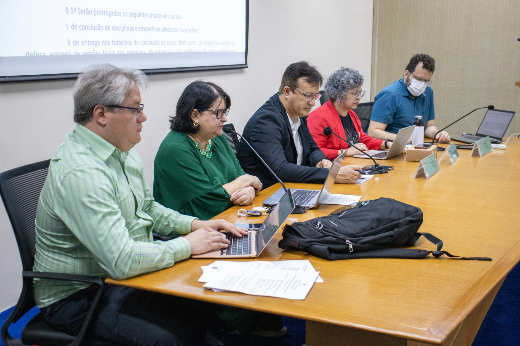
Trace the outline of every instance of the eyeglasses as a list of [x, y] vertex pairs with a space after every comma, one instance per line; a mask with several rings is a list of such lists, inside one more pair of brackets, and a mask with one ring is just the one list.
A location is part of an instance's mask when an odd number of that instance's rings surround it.
[[425, 80], [421, 78], [416, 77], [413, 73], [411, 75], [418, 81], [423, 82], [427, 85], [431, 85], [432, 83], [432, 81], [430, 80]]
[[199, 112], [208, 111], [212, 112], [215, 115], [216, 119], [221, 119], [223, 115], [227, 115], [226, 116], [229, 114], [230, 108], [226, 108], [228, 109], [214, 109], [198, 110]]
[[353, 94], [352, 95], [356, 98], [361, 98], [365, 95], [366, 91], [349, 91], [347, 93]]
[[136, 112], [135, 117], [138, 118], [139, 118], [142, 113], [144, 108], [144, 104], [140, 104], [140, 107], [138, 108], [129, 107], [114, 105], [105, 106], [105, 107], [110, 108], [118, 108], [134, 110]]
[[314, 100], [316, 101], [317, 100], [321, 97], [321, 94], [318, 93], [318, 94], [313, 93], [305, 92], [298, 88], [294, 88], [304, 96], [306, 102], [310, 102]]

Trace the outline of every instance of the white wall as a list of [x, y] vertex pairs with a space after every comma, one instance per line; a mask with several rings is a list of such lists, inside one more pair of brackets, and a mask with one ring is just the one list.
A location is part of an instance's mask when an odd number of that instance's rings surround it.
[[[277, 91], [283, 71], [292, 62], [307, 60], [325, 76], [342, 66], [358, 69], [365, 77], [364, 89], [370, 91], [373, 0], [324, 0], [319, 2], [308, 0], [250, 0], [249, 44], [248, 69], [238, 70], [171, 74], [150, 76], [150, 88], [143, 95], [143, 101], [148, 119], [142, 132], [142, 141], [136, 148], [143, 159], [148, 182], [151, 187], [153, 176], [153, 160], [160, 143], [168, 131], [168, 117], [173, 114], [176, 102], [185, 86], [197, 78], [215, 82], [231, 95], [233, 106], [228, 118], [240, 132], [253, 112]], [[32, 83], [0, 84], [0, 171], [51, 158], [66, 136], [75, 126], [72, 119], [73, 106], [71, 92], [74, 81], [53, 81]], [[0, 312], [15, 304], [21, 289], [21, 266], [14, 238], [3, 204], [0, 208]], [[371, 96], [367, 93], [363, 101], [369, 101]]]

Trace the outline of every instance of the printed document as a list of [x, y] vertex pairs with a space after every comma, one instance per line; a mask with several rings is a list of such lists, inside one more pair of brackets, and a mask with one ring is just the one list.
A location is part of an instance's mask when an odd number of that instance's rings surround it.
[[344, 205], [354, 205], [359, 202], [362, 196], [353, 195], [335, 194], [329, 194], [323, 199], [320, 198], [320, 203], [323, 204]]
[[217, 291], [231, 291], [254, 295], [268, 296], [289, 299], [295, 299], [304, 300], [315, 282], [323, 282], [308, 260], [296, 260], [294, 261], [280, 261], [276, 262], [262, 261], [242, 262], [220, 261], [216, 261], [208, 266], [203, 266], [203, 275], [200, 277], [199, 282], [206, 282], [203, 287]]

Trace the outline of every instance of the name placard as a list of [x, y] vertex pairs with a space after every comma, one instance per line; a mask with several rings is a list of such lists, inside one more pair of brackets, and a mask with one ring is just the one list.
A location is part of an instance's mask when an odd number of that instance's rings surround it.
[[474, 143], [473, 148], [471, 152], [471, 156], [476, 156], [478, 155], [480, 157], [484, 156], [488, 154], [493, 150], [491, 144], [489, 137], [485, 137], [485, 138], [479, 140]]
[[417, 170], [416, 170], [414, 178], [416, 178], [420, 176], [425, 175], [426, 179], [428, 179], [437, 173], [440, 169], [440, 167], [438, 163], [434, 154], [431, 154], [425, 158], [420, 161]]
[[452, 165], [458, 160], [459, 156], [459, 154], [455, 144], [453, 142], [451, 145], [447, 147], [444, 153], [440, 159], [439, 159], [438, 163], [440, 166], [440, 164], [445, 157], [448, 156], [450, 159], [450, 164]]
[[452, 143], [447, 149], [448, 154], [450, 158], [450, 161], [452, 165], [459, 159], [459, 154], [457, 149], [455, 143]]

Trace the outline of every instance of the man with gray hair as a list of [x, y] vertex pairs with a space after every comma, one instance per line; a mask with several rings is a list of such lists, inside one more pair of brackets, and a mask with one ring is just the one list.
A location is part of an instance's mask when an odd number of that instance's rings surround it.
[[[307, 120], [308, 127], [316, 143], [328, 158], [332, 160], [345, 151], [347, 156], [352, 156], [356, 154], [360, 154], [359, 149], [364, 151], [369, 150], [382, 150], [390, 148], [393, 143], [369, 137], [363, 130], [360, 119], [354, 111], [357, 107], [365, 93], [362, 89], [364, 80], [362, 75], [356, 70], [343, 67], [331, 74], [326, 83], [324, 89], [330, 100], [311, 112]], [[328, 136], [323, 133], [325, 127], [330, 127], [334, 133], [340, 136], [343, 140], [331, 135]], [[351, 142], [355, 147], [350, 144]]]
[[[202, 221], [190, 216], [182, 215], [155, 202], [145, 181], [141, 159], [132, 148], [140, 142], [143, 123], [146, 119], [140, 93], [147, 83], [147, 76], [139, 70], [122, 69], [109, 65], [92, 66], [80, 75], [74, 87], [74, 121], [78, 124], [58, 149], [50, 164], [48, 176], [40, 196], [35, 224], [36, 238], [35, 271], [87, 275], [122, 279], [168, 267], [194, 254], [227, 247], [228, 242], [218, 230], [223, 229], [238, 235], [245, 234], [243, 230], [224, 220]], [[93, 339], [123, 345], [191, 345], [202, 344], [205, 330], [215, 311], [215, 305], [118, 286], [106, 285], [88, 335]], [[77, 334], [96, 292], [94, 286], [72, 282], [36, 279], [34, 283], [34, 298], [46, 322], [54, 328], [72, 335]], [[186, 235], [167, 241], [153, 241], [152, 231], [160, 235]]]

